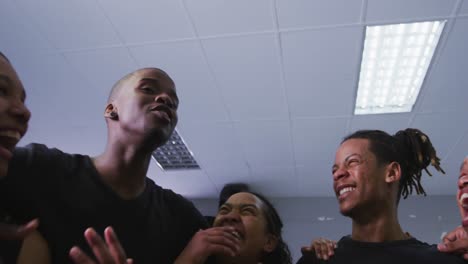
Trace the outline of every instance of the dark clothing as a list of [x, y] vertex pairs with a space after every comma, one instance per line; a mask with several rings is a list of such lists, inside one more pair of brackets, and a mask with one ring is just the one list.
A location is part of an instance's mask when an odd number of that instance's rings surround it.
[[[16, 263], [16, 260], [20, 252], [21, 247], [22, 245], [22, 241], [12, 240], [0, 240], [0, 264], [12, 263]], [[12, 219], [10, 215], [6, 213], [2, 212], [1, 214], [0, 212], [0, 221], [1, 223], [10, 224], [16, 224]]]
[[465, 263], [461, 257], [454, 255], [439, 252], [436, 246], [425, 243], [413, 238], [403, 240], [377, 243], [354, 241], [349, 236], [345, 236], [338, 242], [338, 246], [335, 250], [335, 254], [327, 261], [317, 259], [314, 254], [300, 259], [296, 264], [313, 264], [317, 263], [344, 264], [354, 263], [365, 264], [414, 264], [418, 263], [431, 264], [440, 264]]
[[32, 144], [24, 148], [16, 148], [7, 177], [0, 182], [0, 201], [3, 207], [17, 219], [25, 221], [38, 216], [40, 223], [39, 230], [48, 242], [54, 263], [70, 263], [68, 255], [71, 246], [78, 245], [92, 256], [83, 235], [86, 228], [93, 227], [102, 235], [106, 226], [112, 226], [120, 240], [128, 256], [134, 259], [136, 263], [172, 263], [188, 242], [196, 231], [207, 226], [203, 217], [189, 201], [169, 190], [163, 189], [147, 177], [144, 192], [133, 200], [123, 200], [107, 185], [102, 181], [90, 157], [76, 154], [67, 154], [55, 149], [50, 149], [43, 145]]

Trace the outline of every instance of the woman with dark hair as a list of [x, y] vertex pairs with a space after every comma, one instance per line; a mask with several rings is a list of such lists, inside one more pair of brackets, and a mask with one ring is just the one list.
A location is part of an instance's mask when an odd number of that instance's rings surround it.
[[231, 264], [238, 263], [247, 264], [251, 263], [255, 264], [259, 263], [268, 264], [288, 264], [292, 263], [291, 256], [288, 247], [282, 238], [282, 230], [283, 224], [275, 208], [266, 198], [259, 194], [251, 192], [241, 192], [233, 195], [220, 207], [212, 228], [200, 231], [195, 235], [175, 263], [204, 263]]
[[[414, 192], [418, 194], [426, 194], [421, 184], [422, 170], [431, 175], [427, 169], [431, 165], [441, 172], [440, 161], [428, 136], [419, 130], [415, 129], [406, 129], [398, 132], [393, 136], [378, 130], [364, 130], [358, 131], [346, 137], [341, 144], [336, 153], [335, 162], [332, 168], [334, 190], [339, 203], [340, 213], [352, 219], [352, 235], [343, 237], [338, 243], [333, 255], [326, 263], [464, 263], [463, 259], [457, 256], [439, 252], [436, 246], [427, 244], [412, 237], [403, 231], [399, 223], [397, 214], [398, 204], [401, 197], [405, 198]], [[320, 263], [319, 259], [313, 254], [303, 255], [299, 263]]]

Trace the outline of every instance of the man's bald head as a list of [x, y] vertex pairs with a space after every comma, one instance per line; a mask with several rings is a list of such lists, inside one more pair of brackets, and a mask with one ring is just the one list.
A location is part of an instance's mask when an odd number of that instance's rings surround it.
[[164, 71], [158, 68], [142, 68], [127, 74], [115, 83], [112, 88], [108, 98], [108, 103], [110, 103], [115, 100], [115, 99], [119, 93], [122, 87], [124, 87], [125, 83], [130, 79], [136, 74], [145, 71], [157, 71], [161, 73], [167, 77], [172, 80], [168, 74]]
[[10, 63], [9, 59], [1, 52], [0, 53], [0, 57], [4, 59], [8, 62]]

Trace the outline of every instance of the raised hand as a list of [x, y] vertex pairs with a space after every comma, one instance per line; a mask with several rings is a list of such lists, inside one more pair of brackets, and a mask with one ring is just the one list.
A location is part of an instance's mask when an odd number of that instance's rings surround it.
[[193, 237], [184, 250], [179, 256], [175, 262], [175, 264], [203, 264], [210, 255], [221, 255], [234, 256], [238, 254], [240, 247], [239, 239], [235, 234], [235, 228], [228, 226], [216, 227], [198, 231]]
[[302, 247], [301, 250], [303, 256], [306, 257], [315, 255], [318, 259], [328, 260], [334, 254], [334, 250], [337, 246], [337, 245], [336, 241], [329, 240], [324, 238], [319, 238], [314, 240], [310, 246]]
[[457, 254], [462, 255], [465, 260], [468, 260], [468, 227], [459, 226], [454, 230], [448, 233], [443, 239], [442, 243], [438, 244], [438, 250], [442, 252]]
[[111, 227], [107, 227], [104, 232], [105, 241], [97, 234], [93, 228], [89, 228], [85, 231], [84, 235], [97, 260], [97, 262], [93, 260], [83, 252], [80, 248], [76, 246], [71, 249], [69, 255], [75, 264], [133, 264], [133, 259], [127, 259], [126, 254], [119, 241], [114, 231]]
[[0, 223], [0, 240], [22, 240], [38, 228], [39, 222], [37, 219], [35, 219], [31, 221], [24, 225], [16, 225], [12, 224]]

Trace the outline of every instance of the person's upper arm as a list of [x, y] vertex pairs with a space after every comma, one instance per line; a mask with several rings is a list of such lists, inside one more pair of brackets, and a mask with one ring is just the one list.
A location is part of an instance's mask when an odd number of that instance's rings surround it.
[[30, 235], [24, 240], [18, 257], [17, 264], [28, 264], [32, 263], [39, 264], [50, 264], [51, 262], [49, 250], [46, 240], [42, 237], [40, 233], [36, 231]]

